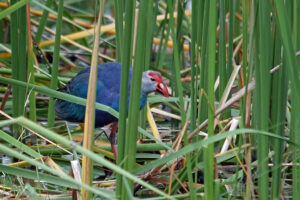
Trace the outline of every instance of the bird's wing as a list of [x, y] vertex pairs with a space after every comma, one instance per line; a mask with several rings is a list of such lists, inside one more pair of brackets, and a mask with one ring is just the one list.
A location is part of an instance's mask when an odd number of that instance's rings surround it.
[[[87, 98], [88, 85], [89, 81], [90, 68], [86, 68], [77, 74], [77, 76], [72, 79], [66, 86], [68, 91], [67, 92], [73, 95], [84, 98]], [[101, 89], [102, 83], [98, 79], [97, 84], [97, 93], [99, 93]]]
[[100, 90], [98, 94], [97, 93], [96, 101], [99, 103], [104, 104], [113, 108], [116, 110], [119, 110], [119, 103], [120, 83], [120, 68], [119, 68], [115, 66], [111, 67], [108, 67], [104, 70], [100, 69], [98, 75], [98, 79]]

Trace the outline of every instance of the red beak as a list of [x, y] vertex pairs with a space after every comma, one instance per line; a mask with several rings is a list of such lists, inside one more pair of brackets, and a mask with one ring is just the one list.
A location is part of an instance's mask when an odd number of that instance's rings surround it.
[[160, 82], [162, 83], [157, 84], [156, 91], [166, 97], [169, 97], [169, 93], [167, 87], [164, 82]]
[[162, 80], [161, 74], [159, 72], [151, 71], [150, 71], [148, 75], [152, 77], [154, 82], [155, 79], [157, 83], [156, 89], [156, 93], [157, 92], [161, 94], [166, 97], [169, 97], [169, 93], [166, 85]]

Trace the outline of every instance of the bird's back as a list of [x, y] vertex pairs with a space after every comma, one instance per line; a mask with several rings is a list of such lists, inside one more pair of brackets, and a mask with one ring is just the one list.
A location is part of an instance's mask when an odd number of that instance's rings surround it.
[[[96, 102], [109, 106], [118, 111], [119, 109], [120, 80], [121, 78], [121, 63], [106, 63], [98, 65], [97, 83], [96, 98]], [[75, 122], [83, 122], [85, 114], [85, 106], [84, 106], [58, 99], [55, 105], [55, 110], [58, 116], [63, 119], [68, 121]], [[80, 97], [85, 98], [87, 97], [88, 84], [90, 71], [90, 67], [88, 67], [79, 72], [67, 85], [58, 90], [60, 91]], [[117, 119], [108, 113], [100, 110], [96, 110], [95, 117], [95, 127], [101, 127], [112, 122], [117, 121]], [[130, 81], [131, 79], [131, 68], [130, 70]], [[130, 90], [130, 83], [129, 88]]]

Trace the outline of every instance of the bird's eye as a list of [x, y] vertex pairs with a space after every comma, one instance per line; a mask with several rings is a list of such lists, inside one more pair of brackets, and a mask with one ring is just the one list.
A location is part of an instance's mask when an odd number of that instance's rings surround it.
[[155, 81], [155, 79], [153, 78], [151, 78], [151, 81]]

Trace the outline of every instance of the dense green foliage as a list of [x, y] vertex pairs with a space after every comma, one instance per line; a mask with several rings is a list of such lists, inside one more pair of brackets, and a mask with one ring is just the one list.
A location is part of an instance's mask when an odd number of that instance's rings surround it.
[[[83, 200], [91, 195], [96, 199], [131, 199], [135, 197], [157, 199], [283, 199], [297, 199], [300, 195], [300, 165], [299, 161], [300, 135], [300, 78], [299, 74], [300, 26], [300, 1], [218, 0], [149, 0], [79, 1], [55, 0], [12, 0], [0, 2], [0, 145], [1, 159], [0, 197], [39, 199], [70, 199], [81, 196]], [[88, 100], [56, 91], [84, 67], [112, 61], [122, 62], [120, 112], [94, 101], [95, 85], [90, 86]], [[118, 145], [118, 160], [114, 159], [105, 133], [94, 139], [103, 130], [90, 128], [82, 129], [77, 123], [67, 123], [55, 117], [54, 104], [57, 98], [88, 106], [87, 112], [91, 114], [84, 123], [93, 125], [93, 108], [104, 110], [119, 118]], [[139, 111], [139, 98], [142, 71], [148, 69], [160, 71], [168, 85], [171, 97], [167, 98], [152, 94], [148, 99], [146, 109]], [[131, 96], [127, 113], [129, 66], [133, 66], [133, 76], [131, 90], [135, 95]], [[105, 127], [103, 132], [109, 132], [109, 127]]]

